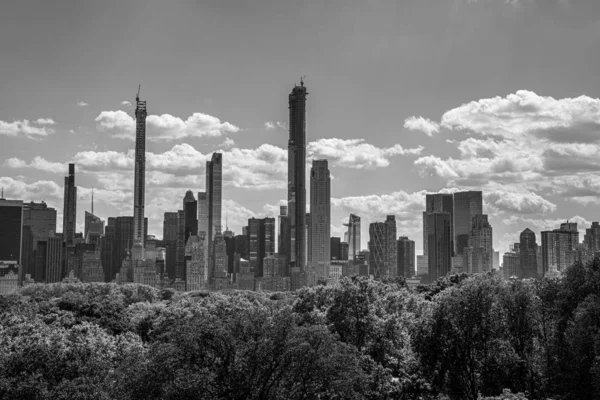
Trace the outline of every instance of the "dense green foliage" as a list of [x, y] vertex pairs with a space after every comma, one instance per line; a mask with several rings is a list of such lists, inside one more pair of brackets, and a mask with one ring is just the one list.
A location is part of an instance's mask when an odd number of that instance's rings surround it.
[[343, 279], [339, 285], [305, 288], [294, 293], [260, 293], [236, 291], [220, 293], [197, 292], [178, 294], [170, 290], [161, 291], [142, 285], [90, 284], [31, 285], [14, 294], [0, 297], [0, 398], [63, 399], [365, 399], [600, 399], [600, 259], [589, 264], [572, 266], [561, 280], [517, 281], [506, 282], [493, 275], [456, 275], [410, 292], [402, 280], [378, 282], [362, 278]]

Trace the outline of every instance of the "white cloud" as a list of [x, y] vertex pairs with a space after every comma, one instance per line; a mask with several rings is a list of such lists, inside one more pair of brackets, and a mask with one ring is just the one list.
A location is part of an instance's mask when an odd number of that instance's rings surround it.
[[121, 105], [131, 107], [132, 105], [132, 103], [128, 101], [124, 100], [126, 101], [121, 101], [120, 105], [121, 103]]
[[389, 148], [379, 148], [371, 144], [365, 142], [364, 139], [344, 139], [331, 138], [327, 139], [321, 139], [308, 143], [307, 150], [310, 159], [327, 159], [333, 165], [341, 166], [355, 169], [387, 167], [390, 163], [389, 158], [396, 155], [414, 155], [419, 154], [424, 150], [422, 146], [411, 149], [405, 149], [399, 144], [393, 146]]
[[[557, 128], [567, 128], [581, 122], [600, 124], [600, 100], [584, 96], [573, 98], [555, 99], [551, 97], [538, 95], [532, 91], [520, 90], [503, 98], [499, 96], [470, 102], [447, 112], [442, 116], [441, 125], [450, 129], [459, 130], [465, 130], [481, 135], [490, 135], [518, 140], [522, 135], [538, 133]], [[596, 139], [600, 139], [597, 135]]]
[[235, 141], [234, 140], [230, 138], [226, 138], [220, 145], [221, 148], [229, 148], [234, 146], [235, 145]]
[[88, 103], [81, 101], [80, 100], [77, 104], [77, 106], [81, 107], [85, 107], [89, 105]]
[[[46, 126], [50, 124], [51, 119], [39, 119], [31, 123], [30, 121], [25, 119], [11, 122], [11, 123], [0, 120], [0, 135], [15, 137], [25, 137], [31, 139], [40, 139], [56, 132], [53, 129]], [[42, 126], [35, 126], [31, 124], [37, 124]]]
[[411, 130], [418, 130], [424, 132], [428, 136], [432, 137], [434, 133], [438, 133], [440, 128], [439, 124], [427, 118], [412, 116], [404, 120], [404, 128]]
[[35, 121], [35, 122], [40, 125], [54, 125], [55, 123], [55, 121], [53, 119], [49, 118], [40, 118]]
[[4, 167], [15, 169], [31, 168], [33, 169], [55, 173], [66, 173], [68, 168], [66, 164], [63, 164], [54, 162], [50, 162], [39, 156], [35, 156], [31, 163], [26, 163], [26, 162], [17, 158], [10, 158], [6, 160], [3, 164]]
[[123, 111], [120, 110], [116, 111], [102, 111], [95, 119], [97, 125], [97, 129], [101, 132], [105, 132], [110, 133], [113, 137], [125, 139], [135, 140], [135, 121], [130, 115]]
[[528, 191], [518, 192], [510, 190], [497, 189], [492, 191], [486, 191], [483, 193], [486, 204], [491, 205], [502, 211], [513, 213], [534, 214], [546, 214], [556, 211], [557, 207], [555, 204], [547, 200], [535, 193]]
[[[239, 132], [240, 128], [228, 122], [221, 122], [219, 118], [201, 113], [194, 113], [184, 121], [180, 118], [169, 114], [155, 115], [149, 115], [146, 120], [147, 140], [176, 140], [188, 137], [217, 137], [229, 132]], [[109, 133], [114, 137], [135, 140], [135, 122], [134, 118], [122, 110], [116, 111], [102, 111], [95, 120], [99, 131]]]
[[54, 182], [52, 181], [39, 181], [28, 184], [10, 177], [0, 177], [0, 186], [4, 188], [4, 197], [7, 199], [11, 199], [22, 200], [26, 202], [33, 201], [39, 201], [46, 200], [47, 202], [52, 201], [52, 202], [58, 210], [58, 204], [62, 204], [63, 192], [63, 188]]
[[285, 129], [283, 130], [288, 129], [287, 124], [284, 122], [277, 121], [275, 122], [271, 122], [267, 121], [266, 123], [265, 121], [265, 127], [267, 130], [271, 130], [276, 128]]

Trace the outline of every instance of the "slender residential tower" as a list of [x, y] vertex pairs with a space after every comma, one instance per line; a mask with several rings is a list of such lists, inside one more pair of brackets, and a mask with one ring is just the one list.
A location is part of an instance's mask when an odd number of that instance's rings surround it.
[[307, 256], [306, 251], [306, 189], [305, 185], [306, 159], [306, 140], [305, 107], [307, 91], [302, 78], [299, 86], [295, 86], [289, 96], [289, 130], [288, 153], [288, 207], [290, 236], [290, 269], [292, 277], [292, 290], [305, 285], [305, 271]]
[[330, 235], [331, 216], [330, 173], [327, 160], [313, 160], [310, 176], [310, 211], [311, 219], [309, 240], [311, 241], [310, 270], [308, 285], [315, 285], [318, 281], [327, 282], [329, 275], [329, 266], [331, 258]]
[[139, 96], [139, 87], [136, 97], [136, 108], [135, 112], [136, 124], [135, 164], [134, 187], [134, 216], [133, 245], [140, 244], [144, 247], [145, 238], [144, 235], [144, 215], [145, 193], [145, 153], [146, 131], [146, 115], [147, 117], [146, 101], [140, 101]]
[[206, 202], [208, 206], [208, 216], [207, 237], [209, 268], [209, 279], [211, 283], [215, 267], [215, 260], [213, 256], [214, 246], [214, 240], [217, 233], [221, 233], [222, 227], [221, 221], [222, 199], [222, 153], [213, 153], [211, 160], [206, 162]]
[[75, 185], [75, 164], [71, 163], [69, 165], [69, 174], [65, 177], [64, 194], [63, 224], [63, 233], [64, 241], [69, 245], [73, 244], [76, 227], [76, 212], [77, 188]]

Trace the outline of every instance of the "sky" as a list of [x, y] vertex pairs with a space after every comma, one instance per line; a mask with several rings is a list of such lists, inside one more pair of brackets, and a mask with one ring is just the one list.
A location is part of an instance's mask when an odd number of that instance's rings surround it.
[[94, 212], [102, 218], [133, 214], [134, 102], [139, 83], [148, 108], [147, 129], [146, 215], [149, 219], [149, 233], [161, 238], [164, 212], [181, 209], [186, 190], [204, 191], [205, 163], [216, 150], [224, 154], [223, 214], [230, 229], [239, 233], [250, 217], [276, 216], [287, 195], [288, 95], [303, 75], [309, 93], [306, 104], [308, 168], [312, 159], [328, 159], [332, 178], [331, 236], [342, 236], [350, 212], [362, 216], [362, 247], [367, 248], [368, 224], [395, 214], [400, 235], [414, 239], [418, 255], [422, 250], [422, 215], [426, 193], [483, 190], [484, 210], [492, 223], [495, 249], [504, 253], [527, 226], [535, 232], [556, 228], [567, 219], [578, 223], [581, 238], [591, 222], [599, 220], [600, 155], [600, 2], [596, 0], [306, 0], [104, 1], [54, 0], [25, 0], [4, 3], [0, 21], [0, 182], [6, 198], [45, 202], [58, 210], [57, 231], [62, 231], [63, 185], [69, 162], [76, 162], [77, 226], [83, 231], [84, 212], [91, 209], [91, 192], [94, 187]]

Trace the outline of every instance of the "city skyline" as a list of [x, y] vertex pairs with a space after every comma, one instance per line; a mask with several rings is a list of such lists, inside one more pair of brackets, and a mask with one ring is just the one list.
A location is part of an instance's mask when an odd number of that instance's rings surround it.
[[[0, 183], [8, 200], [43, 201], [57, 210], [57, 231], [63, 232], [63, 182], [69, 161], [76, 163], [77, 209], [77, 232], [83, 232], [84, 213], [89, 210], [91, 187], [95, 187], [95, 214], [104, 220], [113, 216], [133, 216], [134, 125], [132, 98], [140, 81], [151, 107], [148, 119], [146, 206], [150, 234], [161, 235], [164, 210], [176, 212], [186, 191], [204, 191], [204, 165], [215, 150], [223, 153], [223, 213], [229, 215], [229, 226], [238, 234], [247, 218], [275, 217], [286, 195], [287, 169], [287, 114], [285, 96], [304, 73], [311, 93], [307, 108], [307, 164], [313, 159], [328, 159], [332, 176], [332, 236], [342, 237], [349, 213], [362, 217], [361, 248], [366, 249], [369, 224], [396, 214], [398, 233], [415, 241], [417, 255], [422, 253], [421, 228], [425, 192], [483, 190], [483, 206], [494, 229], [494, 248], [504, 253], [526, 227], [538, 236], [568, 219], [579, 222], [580, 237], [597, 217], [595, 207], [599, 189], [596, 139], [600, 83], [583, 64], [593, 65], [595, 55], [568, 48], [587, 43], [599, 34], [585, 1], [566, 6], [547, 6], [536, 16], [530, 9], [540, 9], [540, 2], [458, 2], [430, 16], [441, 25], [428, 36], [413, 26], [417, 39], [401, 28], [376, 28], [375, 16], [366, 16], [358, 29], [376, 43], [372, 69], [361, 72], [350, 66], [334, 69], [344, 76], [333, 80], [332, 61], [326, 57], [321, 66], [311, 62], [292, 63], [270, 78], [261, 73], [248, 82], [243, 68], [229, 67], [219, 74], [210, 65], [197, 80], [177, 76], [179, 62], [159, 73], [148, 61], [146, 71], [138, 61], [123, 59], [124, 73], [92, 75], [109, 62], [94, 54], [82, 60], [79, 74], [62, 75], [56, 68], [74, 71], [67, 64], [90, 38], [82, 31], [80, 40], [64, 56], [43, 53], [48, 62], [30, 67], [31, 81], [16, 89], [22, 73], [12, 65], [24, 66], [23, 56], [16, 55], [0, 73], [4, 91], [17, 95], [0, 101], [0, 134], [6, 144], [0, 151]], [[382, 81], [375, 80], [373, 72], [384, 65], [391, 38], [402, 37], [407, 50], [435, 48], [428, 40], [440, 35], [445, 28], [457, 54], [449, 52], [448, 72], [435, 70], [420, 52], [395, 72], [380, 71]], [[459, 55], [464, 56], [471, 42], [459, 43], [478, 17], [490, 23], [486, 28], [515, 31], [509, 36], [487, 39], [497, 45], [496, 66], [480, 60], [475, 65], [457, 64]], [[289, 21], [295, 11], [304, 11], [300, 19], [314, 18], [317, 24], [334, 15], [343, 21], [359, 11], [354, 4], [334, 10], [327, 9], [318, 17], [318, 6], [278, 6], [283, 20]], [[167, 18], [184, 17], [184, 13], [235, 20], [238, 16], [230, 9], [218, 6], [188, 10], [178, 4]], [[410, 3], [402, 9], [401, 22], [410, 14], [417, 20], [427, 17], [425, 7]], [[536, 56], [524, 53], [514, 36], [519, 33], [525, 42], [542, 41]], [[0, 22], [14, 28], [6, 19], [24, 20], [22, 6], [10, 5]], [[32, 32], [45, 40], [61, 38], [58, 24], [48, 23], [46, 36], [35, 26]], [[426, 86], [434, 72], [454, 83], [440, 89]], [[99, 34], [109, 29], [95, 25], [94, 45], [110, 40]], [[538, 68], [556, 49], [568, 58], [552, 55], [553, 69]], [[91, 7], [80, 15], [81, 21], [96, 18], [101, 11]], [[302, 47], [299, 55], [274, 50], [293, 61], [311, 51]], [[150, 56], [150, 48], [142, 46], [138, 49], [142, 62]], [[360, 50], [359, 44], [347, 39], [345, 51]], [[416, 66], [428, 69], [429, 74], [414, 76]], [[561, 42], [550, 52], [549, 40], [561, 37]], [[267, 27], [268, 33], [282, 32], [275, 22]], [[116, 33], [123, 29], [124, 20], [114, 21]], [[45, 5], [28, 17], [40, 18]], [[24, 47], [37, 45], [24, 35]], [[487, 68], [492, 80], [476, 71]], [[55, 3], [57, 15], [67, 2]], [[135, 20], [131, 29], [142, 28], [142, 21]], [[128, 45], [141, 43], [142, 38], [135, 36]], [[57, 74], [52, 74], [36, 73], [40, 67]], [[537, 29], [524, 27], [523, 21], [532, 22]], [[331, 40], [335, 34], [326, 31], [324, 41]], [[253, 44], [248, 51], [266, 50]], [[554, 119], [540, 119], [549, 112]], [[99, 67], [84, 68], [95, 61]], [[495, 120], [493, 111], [505, 118]], [[349, 94], [359, 88], [361, 96]], [[498, 73], [507, 68], [514, 74]], [[538, 34], [548, 32], [547, 40]], [[165, 88], [175, 85], [173, 93]]]

